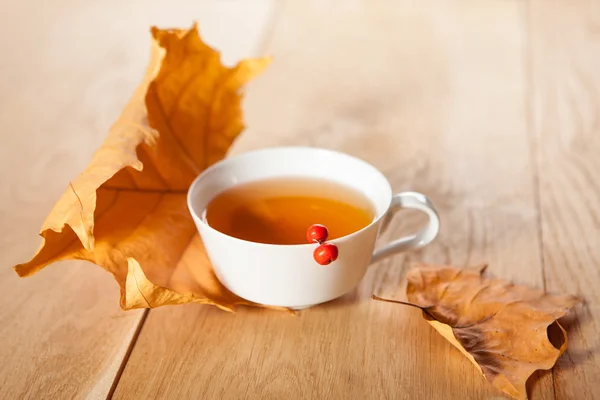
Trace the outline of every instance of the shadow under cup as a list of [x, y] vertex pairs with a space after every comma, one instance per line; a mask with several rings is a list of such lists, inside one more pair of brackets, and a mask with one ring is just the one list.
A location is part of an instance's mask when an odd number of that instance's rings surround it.
[[[232, 292], [246, 300], [261, 304], [299, 309], [334, 299], [353, 289], [361, 280], [371, 259], [380, 224], [389, 209], [392, 196], [390, 185], [382, 173], [371, 165], [357, 158], [331, 150], [303, 147], [277, 147], [253, 151], [222, 160], [209, 168], [196, 178], [188, 191], [188, 205], [216, 274], [221, 283]], [[208, 225], [201, 217], [208, 204], [217, 194], [236, 185], [258, 180], [286, 177], [312, 179], [325, 179], [354, 189], [371, 201], [375, 216], [370, 225], [349, 235], [328, 241], [336, 245], [339, 251], [338, 259], [327, 266], [318, 265], [313, 258], [314, 244], [281, 245], [250, 242], [226, 235]]]

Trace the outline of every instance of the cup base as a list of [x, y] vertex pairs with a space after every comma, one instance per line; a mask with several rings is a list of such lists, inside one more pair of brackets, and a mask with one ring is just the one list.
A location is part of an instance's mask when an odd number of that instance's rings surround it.
[[298, 311], [310, 308], [315, 306], [318, 304], [309, 304], [311, 305], [298, 306], [294, 307], [290, 307], [291, 310]]

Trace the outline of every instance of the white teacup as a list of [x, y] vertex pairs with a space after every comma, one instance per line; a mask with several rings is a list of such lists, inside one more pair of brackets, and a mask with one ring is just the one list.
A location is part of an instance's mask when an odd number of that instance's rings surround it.
[[[439, 230], [439, 219], [434, 207], [425, 195], [414, 192], [393, 194], [389, 183], [382, 173], [370, 164], [349, 155], [324, 149], [304, 147], [277, 147], [258, 150], [227, 158], [213, 165], [196, 178], [188, 192], [188, 206], [203, 241], [217, 277], [224, 286], [237, 295], [247, 300], [260, 304], [302, 309], [337, 298], [351, 290], [360, 282], [369, 264], [395, 253], [423, 247], [435, 238]], [[318, 265], [313, 258], [314, 244], [283, 245], [255, 243], [231, 237], [212, 228], [201, 217], [206, 206], [218, 193], [235, 185], [251, 181], [279, 177], [323, 178], [358, 190], [371, 201], [374, 207], [375, 217], [370, 225], [349, 235], [329, 241], [338, 247], [339, 255], [337, 260], [326, 266]], [[379, 232], [385, 228], [393, 214], [404, 208], [410, 208], [424, 211], [429, 217], [428, 225], [417, 234], [398, 239], [374, 251], [375, 242]]]

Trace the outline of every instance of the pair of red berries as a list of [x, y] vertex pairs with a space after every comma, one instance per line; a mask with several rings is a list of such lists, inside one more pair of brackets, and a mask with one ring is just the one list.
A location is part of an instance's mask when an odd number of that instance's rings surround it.
[[325, 242], [328, 236], [328, 230], [324, 225], [318, 224], [314, 224], [307, 229], [306, 238], [310, 243], [320, 243], [313, 253], [313, 257], [318, 264], [322, 265], [327, 265], [336, 260], [338, 256], [338, 248], [333, 244]]

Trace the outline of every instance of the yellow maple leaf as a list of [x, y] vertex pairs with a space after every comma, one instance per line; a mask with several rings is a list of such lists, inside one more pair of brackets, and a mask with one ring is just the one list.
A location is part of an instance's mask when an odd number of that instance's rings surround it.
[[69, 259], [87, 260], [101, 266], [114, 276], [121, 288], [121, 308], [127, 309], [193, 302], [214, 304], [229, 310], [236, 304], [249, 304], [225, 289], [216, 278], [186, 205], [186, 192], [194, 178], [207, 167], [225, 156], [230, 146], [243, 129], [240, 88], [265, 68], [269, 62], [267, 58], [244, 60], [231, 69], [221, 63], [219, 53], [202, 42], [195, 24], [188, 30], [152, 28], [153, 41], [150, 61], [143, 80], [86, 169], [72, 181], [43, 224], [40, 234], [43, 238], [42, 246], [30, 261], [14, 267], [19, 276], [29, 276], [53, 262]]

